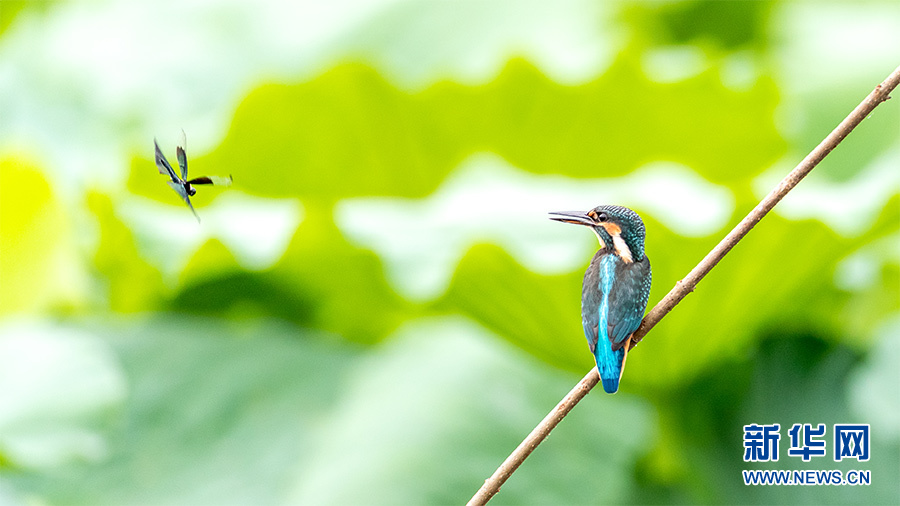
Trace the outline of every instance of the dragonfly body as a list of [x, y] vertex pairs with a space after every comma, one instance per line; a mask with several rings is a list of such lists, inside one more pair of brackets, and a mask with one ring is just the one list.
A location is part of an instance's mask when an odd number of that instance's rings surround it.
[[202, 176], [188, 180], [187, 171], [186, 142], [183, 135], [182, 140], [182, 144], [177, 147], [177, 157], [181, 175], [177, 174], [165, 157], [160, 148], [156, 139], [154, 139], [155, 151], [155, 161], [160, 174], [167, 175], [170, 179], [167, 183], [185, 202], [199, 222], [200, 220], [190, 201], [190, 197], [195, 195], [197, 190], [192, 185], [207, 185], [230, 186], [232, 182], [231, 176], [226, 177], [212, 176]]

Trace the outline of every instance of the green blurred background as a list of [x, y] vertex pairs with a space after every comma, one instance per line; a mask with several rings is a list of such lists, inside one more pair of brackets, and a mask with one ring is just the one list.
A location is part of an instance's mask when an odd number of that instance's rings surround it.
[[[580, 278], [597, 244], [589, 232], [548, 221], [545, 212], [614, 203], [632, 207], [644, 217], [655, 278], [649, 304], [656, 304], [746, 212], [900, 62], [900, 2], [515, 2], [359, 0], [351, 2], [145, 1], [0, 1], [0, 504], [461, 504], [593, 364], [580, 328]], [[681, 503], [898, 504], [900, 497], [900, 100], [896, 96], [873, 114], [751, 233], [632, 353], [618, 395], [592, 392], [503, 487], [496, 504]], [[842, 423], [870, 423], [871, 461], [833, 463], [831, 452], [808, 463], [786, 455], [792, 423]], [[231, 189], [201, 188], [194, 200], [200, 225], [156, 172], [151, 156], [154, 135], [171, 161], [182, 128], [187, 132], [191, 174], [234, 175]], [[872, 485], [863, 487], [745, 487], [741, 469], [871, 469]], [[743, 424], [781, 423], [781, 460], [777, 463], [743, 463]]]

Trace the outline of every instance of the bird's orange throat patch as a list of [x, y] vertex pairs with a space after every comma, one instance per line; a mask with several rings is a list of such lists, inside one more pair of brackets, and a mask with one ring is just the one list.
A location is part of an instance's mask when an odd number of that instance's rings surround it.
[[[618, 225], [611, 223], [605, 223], [601, 225], [609, 233], [613, 240], [613, 246], [616, 252], [625, 263], [633, 263], [633, 257], [630, 249], [621, 236], [621, 229]], [[601, 243], [603, 242], [601, 238]]]
[[613, 223], [602, 223], [602, 225], [611, 236], [615, 236], [621, 234], [621, 228], [617, 225]]

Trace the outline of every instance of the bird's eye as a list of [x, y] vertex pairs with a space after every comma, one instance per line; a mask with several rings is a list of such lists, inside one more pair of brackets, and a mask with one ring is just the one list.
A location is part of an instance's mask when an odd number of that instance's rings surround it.
[[601, 212], [596, 215], [596, 220], [599, 222], [603, 222], [607, 221], [608, 217], [606, 213], [605, 212]]

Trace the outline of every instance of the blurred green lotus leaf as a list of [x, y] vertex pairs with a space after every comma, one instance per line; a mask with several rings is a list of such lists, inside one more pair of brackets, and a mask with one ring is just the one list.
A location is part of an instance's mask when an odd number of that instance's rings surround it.
[[[101, 434], [108, 447], [103, 459], [71, 462], [36, 474], [24, 469], [3, 478], [21, 490], [40, 490], [37, 496], [48, 502], [154, 504], [177, 502], [197, 504], [236, 503], [394, 504], [398, 501], [420, 504], [458, 502], [466, 499], [531, 426], [569, 389], [574, 378], [517, 352], [471, 323], [458, 318], [419, 320], [404, 326], [393, 338], [366, 353], [358, 345], [263, 319], [230, 324], [210, 319], [168, 315], [133, 324], [100, 325], [98, 332], [120, 364], [129, 388], [122, 406], [111, 414]], [[581, 503], [596, 498], [622, 502], [631, 488], [630, 467], [651, 447], [655, 426], [647, 404], [624, 394], [613, 399], [588, 398], [535, 454], [532, 461], [504, 487], [505, 498], [536, 504], [557, 496]], [[606, 417], [614, 417], [632, 430], [601, 422]], [[607, 464], [610, 470], [598, 479], [596, 469]]]
[[87, 196], [88, 207], [99, 223], [99, 240], [93, 261], [97, 272], [106, 283], [105, 301], [112, 310], [122, 312], [145, 312], [158, 308], [165, 291], [162, 274], [142, 257], [138, 250], [133, 232], [117, 217], [110, 198], [98, 192], [92, 192]]
[[[534, 362], [526, 355], [514, 352], [471, 323], [456, 317], [412, 321], [400, 329], [392, 338], [359, 362], [346, 379], [344, 396], [321, 425], [322, 430], [304, 465], [297, 470], [297, 481], [288, 499], [293, 504], [457, 504], [465, 502], [520, 440], [572, 384], [574, 377]], [[633, 478], [626, 471], [652, 443], [654, 426], [646, 405], [627, 395], [611, 399], [596, 397], [586, 399], [503, 488], [503, 502], [535, 504], [557, 501], [565, 503], [622, 502], [629, 492]], [[602, 423], [609, 419], [617, 420], [616, 424]]]
[[279, 491], [288, 485], [295, 462], [310, 448], [320, 419], [338, 397], [343, 375], [356, 362], [360, 349], [322, 335], [298, 331], [295, 327], [257, 320], [240, 324], [223, 324], [207, 318], [180, 318], [169, 314], [129, 324], [98, 322], [96, 333], [114, 353], [128, 384], [126, 397], [101, 434], [107, 446], [102, 459], [76, 461], [35, 475], [26, 471], [8, 474], [3, 478], [21, 490], [40, 491], [38, 496], [50, 503], [112, 504], [213, 503], [273, 504], [280, 501]]
[[126, 380], [117, 360], [105, 343], [88, 333], [46, 324], [22, 323], [5, 323], [0, 329], [0, 453], [9, 468], [33, 470], [52, 470], [72, 463], [101, 461], [109, 454], [108, 441], [104, 436], [110, 418], [121, 406], [126, 394]]
[[[382, 339], [405, 319], [416, 313], [418, 309], [398, 296], [385, 281], [381, 261], [370, 252], [353, 247], [338, 232], [328, 212], [314, 205], [307, 205], [307, 214], [288, 246], [282, 259], [269, 269], [253, 272], [230, 267], [230, 256], [220, 242], [209, 242], [198, 251], [188, 265], [196, 267], [197, 274], [183, 274], [184, 284], [171, 303], [174, 311], [212, 315], [267, 315], [335, 333], [353, 341], [370, 343]], [[220, 267], [206, 265], [207, 261]]]
[[[418, 93], [401, 92], [368, 66], [343, 64], [310, 81], [294, 85], [267, 85], [254, 90], [237, 109], [231, 128], [220, 148], [190, 161], [195, 174], [210, 172], [234, 174], [235, 184], [258, 195], [333, 201], [342, 198], [370, 195], [423, 196], [435, 190], [448, 173], [470, 154], [488, 149], [521, 168], [538, 173], [561, 173], [577, 177], [618, 176], [652, 160], [671, 160], [690, 166], [712, 182], [740, 181], [770, 165], [784, 151], [784, 144], [775, 132], [772, 119], [777, 97], [773, 83], [763, 76], [747, 90], [734, 91], [722, 86], [716, 67], [678, 83], [654, 83], [633, 64], [640, 53], [624, 51], [606, 74], [581, 86], [564, 86], [551, 81], [526, 61], [512, 60], [493, 83], [472, 87], [444, 81]], [[172, 200], [149, 161], [134, 161], [128, 187], [139, 194]], [[722, 166], [720, 154], [730, 152], [730, 164]]]
[[[891, 440], [892, 427], [877, 417], [860, 419], [849, 407], [857, 401], [846, 380], [860, 367], [859, 355], [852, 347], [803, 330], [797, 331], [771, 327], [741, 356], [730, 357], [716, 364], [680, 388], [656, 390], [650, 394], [653, 404], [659, 408], [661, 441], [647, 459], [641, 463], [639, 474], [644, 477], [642, 492], [632, 499], [638, 503], [686, 502], [696, 503], [887, 504], [896, 497], [895, 483], [874, 480], [876, 476], [894, 476], [900, 468], [900, 447], [897, 440]], [[872, 458], [864, 464], [855, 460], [833, 461], [833, 444], [828, 440], [826, 456], [806, 462], [786, 454], [790, 444], [787, 432], [794, 423], [804, 423], [808, 420], [825, 424], [828, 438], [833, 437], [833, 424], [864, 420], [871, 422]], [[871, 471], [872, 485], [863, 487], [747, 487], [738, 477], [743, 469], [821, 470], [827, 462], [827, 469]], [[781, 427], [781, 459], [777, 462], [743, 463], [742, 426], [750, 423], [779, 423]]]
[[4, 190], [0, 203], [0, 278], [2, 282], [0, 293], [0, 315], [12, 313], [28, 313], [65, 306], [79, 305], [83, 296], [85, 274], [77, 258], [70, 220], [37, 166], [17, 157], [9, 156], [0, 158], [0, 186]]

